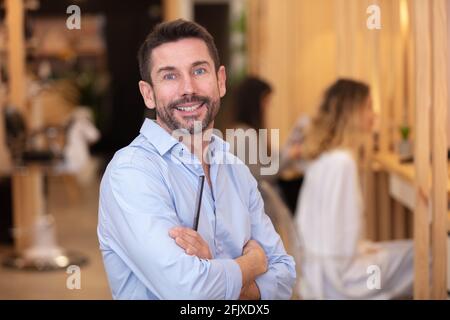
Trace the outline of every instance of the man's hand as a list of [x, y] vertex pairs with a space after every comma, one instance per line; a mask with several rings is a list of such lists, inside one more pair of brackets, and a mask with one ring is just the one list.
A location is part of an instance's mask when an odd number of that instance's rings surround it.
[[243, 287], [249, 286], [257, 277], [267, 271], [267, 259], [263, 248], [259, 245], [257, 241], [253, 240], [249, 240], [246, 244], [243, 249], [243, 255], [235, 259], [235, 260], [241, 268], [242, 276]]
[[200, 234], [192, 229], [184, 227], [175, 227], [170, 230], [169, 234], [181, 248], [185, 250], [186, 254], [190, 255], [194, 255], [201, 259], [212, 259], [212, 255], [208, 245], [206, 241], [200, 236]]
[[255, 281], [252, 281], [249, 285], [245, 286], [241, 289], [241, 291], [239, 299], [242, 300], [257, 300], [261, 299], [261, 297], [259, 289]]
[[268, 267], [267, 262], [267, 258], [263, 249], [256, 240], [249, 240], [246, 244], [243, 249], [243, 255], [253, 257], [255, 260], [255, 266], [260, 267], [255, 270], [260, 274], [262, 274], [266, 272]]

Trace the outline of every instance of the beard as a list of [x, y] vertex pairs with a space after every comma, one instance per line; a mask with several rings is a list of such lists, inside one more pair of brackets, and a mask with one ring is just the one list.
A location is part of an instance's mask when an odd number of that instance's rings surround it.
[[[168, 127], [172, 131], [180, 129], [187, 130], [191, 134], [199, 133], [199, 125], [194, 126], [194, 122], [201, 121], [201, 131], [204, 131], [212, 123], [220, 108], [220, 97], [215, 100], [205, 96], [191, 95], [174, 101], [165, 106], [160, 106], [156, 105], [155, 111], [158, 119]], [[175, 115], [176, 108], [180, 105], [187, 103], [191, 103], [194, 102], [200, 102], [206, 109], [206, 113], [202, 121], [198, 116], [189, 116], [183, 117], [184, 121], [183, 122], [178, 120]]]

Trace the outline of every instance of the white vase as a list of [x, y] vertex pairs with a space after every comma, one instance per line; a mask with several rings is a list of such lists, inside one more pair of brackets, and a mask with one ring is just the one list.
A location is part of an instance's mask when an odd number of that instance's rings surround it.
[[413, 155], [413, 151], [412, 144], [410, 141], [406, 140], [401, 140], [398, 145], [398, 152], [400, 160], [401, 161], [407, 161], [412, 160]]

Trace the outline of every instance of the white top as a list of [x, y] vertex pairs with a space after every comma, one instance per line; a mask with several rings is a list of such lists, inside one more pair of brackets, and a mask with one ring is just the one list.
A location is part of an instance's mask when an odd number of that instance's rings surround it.
[[303, 186], [300, 194], [297, 219], [302, 241], [306, 250], [319, 255], [340, 256], [350, 257], [354, 255], [357, 243], [360, 238], [361, 228], [360, 224], [363, 208], [356, 164], [350, 153], [344, 150], [335, 150], [324, 153], [307, 167]]
[[[413, 270], [413, 245], [411, 240], [376, 243], [362, 240], [363, 218], [363, 204], [356, 162], [350, 152], [343, 149], [337, 149], [324, 153], [308, 165], [299, 198], [296, 214], [296, 229], [299, 236], [299, 246], [301, 263], [300, 296], [309, 299], [385, 299], [412, 294]], [[379, 270], [378, 279], [373, 277], [374, 270]]]

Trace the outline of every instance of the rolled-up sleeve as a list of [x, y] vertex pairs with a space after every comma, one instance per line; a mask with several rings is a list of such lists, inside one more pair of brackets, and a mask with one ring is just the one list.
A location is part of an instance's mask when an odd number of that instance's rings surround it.
[[[242, 285], [242, 275], [238, 264], [233, 259], [223, 259], [207, 260], [188, 255], [175, 242], [168, 234], [170, 229], [181, 224], [176, 214], [171, 196], [158, 167], [147, 161], [145, 167], [130, 162], [116, 163], [107, 170], [102, 180], [100, 196], [100, 214], [104, 220], [102, 234], [104, 240], [138, 279], [159, 299], [238, 299]], [[104, 262], [114, 296], [121, 298], [121, 288], [123, 284], [114, 282], [121, 278], [115, 274], [122, 272]]]
[[256, 181], [253, 181], [250, 194], [250, 199], [251, 229], [251, 233], [252, 239], [257, 240], [264, 250], [266, 254], [268, 262], [268, 271], [255, 279], [256, 283], [260, 291], [261, 299], [265, 300], [286, 299], [291, 299], [292, 292], [296, 277], [296, 272], [294, 259], [286, 253], [284, 246], [269, 217], [265, 214], [264, 207], [264, 202], [258, 189]]

